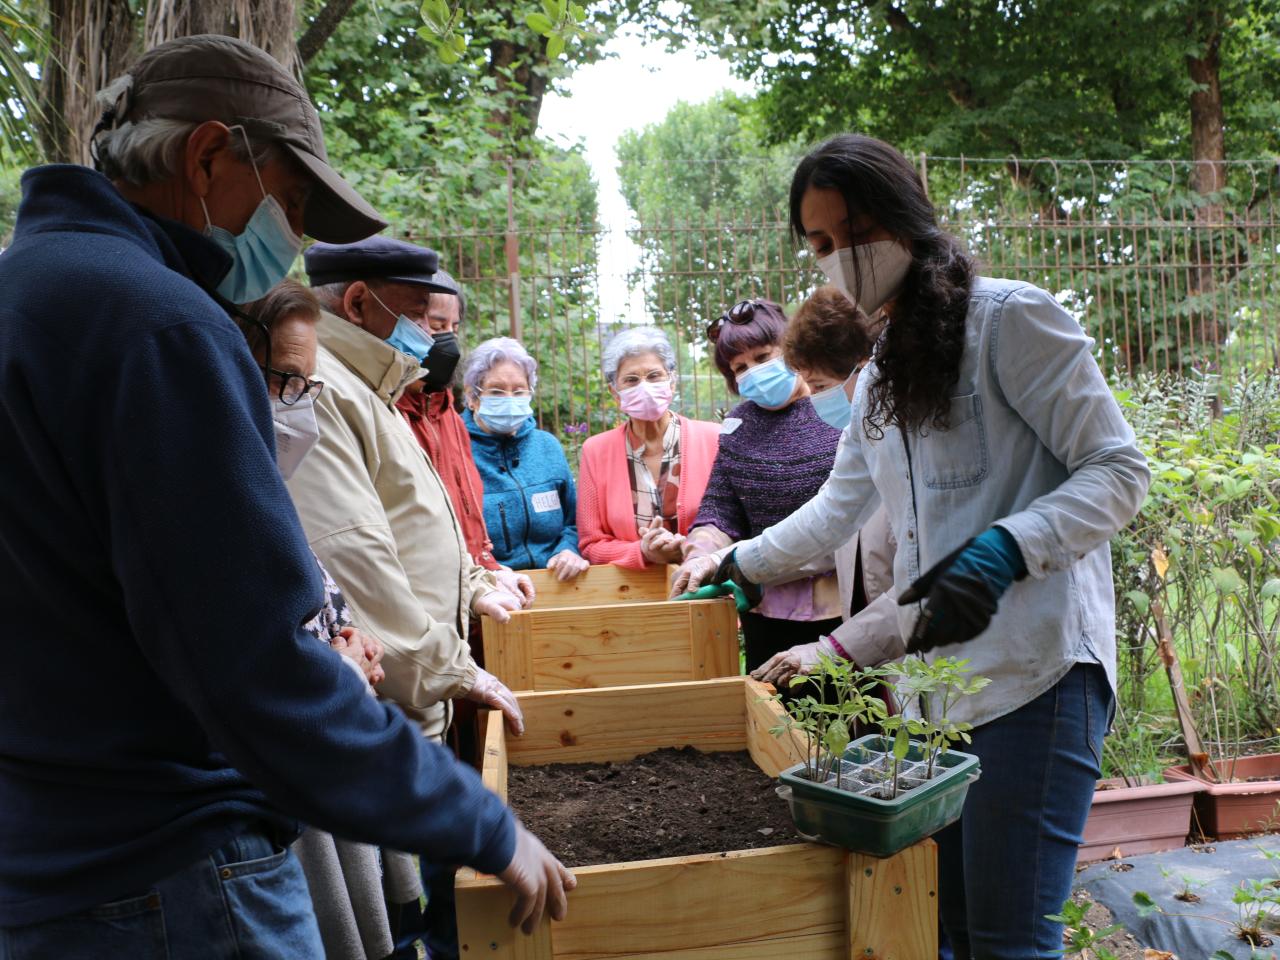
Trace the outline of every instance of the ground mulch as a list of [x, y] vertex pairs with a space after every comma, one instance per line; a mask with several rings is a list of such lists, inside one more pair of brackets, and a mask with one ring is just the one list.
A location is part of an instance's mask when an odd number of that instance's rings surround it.
[[775, 795], [776, 781], [757, 768], [747, 752], [702, 753], [691, 747], [661, 749], [622, 763], [564, 763], [530, 767], [511, 766], [508, 771], [508, 796], [513, 807], [523, 821], [567, 867], [758, 848], [801, 841], [794, 828], [787, 804]]

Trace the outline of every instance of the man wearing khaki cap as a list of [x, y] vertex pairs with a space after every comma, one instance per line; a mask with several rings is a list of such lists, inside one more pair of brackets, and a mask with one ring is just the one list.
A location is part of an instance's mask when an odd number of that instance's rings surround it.
[[154, 48], [107, 90], [94, 148], [102, 173], [68, 165], [28, 170], [13, 243], [0, 258], [0, 450], [0, 609], [5, 610], [5, 669], [0, 674], [0, 957], [313, 957], [323, 955], [304, 879], [287, 846], [303, 820], [347, 837], [495, 872], [516, 891], [512, 921], [531, 931], [545, 910], [562, 917], [572, 877], [479, 781], [390, 707], [375, 702], [337, 656], [300, 629], [323, 603], [321, 577], [276, 466], [272, 418], [259, 370], [230, 314], [284, 278], [306, 233], [331, 242], [354, 241], [383, 227], [381, 219], [328, 165], [315, 111], [293, 77], [258, 49], [227, 37], [189, 37]]

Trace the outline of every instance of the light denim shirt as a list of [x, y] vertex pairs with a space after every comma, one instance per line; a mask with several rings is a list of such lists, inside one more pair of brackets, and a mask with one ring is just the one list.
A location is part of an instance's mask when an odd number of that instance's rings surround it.
[[[1100, 662], [1115, 687], [1114, 593], [1108, 540], [1136, 515], [1150, 482], [1150, 472], [1092, 354], [1093, 342], [1049, 293], [1025, 283], [979, 278], [972, 289], [958, 380], [951, 403], [949, 428], [906, 432], [886, 425], [880, 438], [867, 435], [863, 422], [868, 387], [879, 374], [874, 362], [858, 380], [851, 420], [842, 437], [832, 474], [817, 495], [790, 517], [737, 547], [737, 561], [749, 578], [763, 583], [850, 539], [883, 500], [898, 545], [893, 582], [901, 590], [966, 540], [995, 524], [1004, 528], [1016, 539], [1030, 574], [1007, 590], [988, 629], [968, 643], [937, 648], [927, 655], [968, 657], [974, 673], [992, 679], [984, 691], [961, 700], [950, 717], [978, 725], [1008, 714], [1048, 690], [1078, 662]], [[902, 636], [909, 636], [922, 606], [899, 607]]]

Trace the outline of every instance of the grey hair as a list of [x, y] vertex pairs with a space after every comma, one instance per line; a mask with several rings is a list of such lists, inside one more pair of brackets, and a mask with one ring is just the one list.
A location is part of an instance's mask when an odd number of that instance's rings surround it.
[[[93, 146], [102, 171], [111, 180], [123, 180], [136, 186], [144, 186], [178, 174], [181, 149], [199, 123], [158, 117], [125, 121], [99, 132], [94, 139]], [[125, 73], [96, 94], [96, 99], [104, 110], [113, 110], [132, 88], [133, 76]], [[253, 161], [260, 168], [272, 159], [277, 151], [274, 145], [249, 136]], [[233, 136], [229, 143], [234, 156], [243, 162], [249, 162], [251, 157], [243, 136]]]
[[493, 367], [502, 362], [512, 362], [523, 369], [529, 382], [530, 390], [537, 391], [537, 363], [517, 340], [507, 337], [496, 337], [484, 341], [475, 348], [468, 359], [463, 381], [467, 394], [474, 397], [479, 395], [480, 386], [486, 376]]
[[313, 285], [311, 289], [326, 310], [336, 315], [345, 317], [344, 300], [346, 292], [355, 281], [339, 281], [320, 285]]
[[610, 386], [615, 385], [618, 368], [625, 359], [650, 353], [657, 355], [669, 373], [674, 373], [676, 369], [676, 359], [674, 351], [666, 334], [656, 326], [642, 325], [627, 328], [614, 335], [604, 347], [601, 363], [604, 376]]

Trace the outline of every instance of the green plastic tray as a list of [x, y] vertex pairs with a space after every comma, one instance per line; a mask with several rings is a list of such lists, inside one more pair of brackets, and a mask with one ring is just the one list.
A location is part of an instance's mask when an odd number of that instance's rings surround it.
[[[788, 801], [797, 830], [810, 839], [885, 858], [942, 829], [960, 817], [969, 784], [980, 775], [978, 757], [951, 750], [936, 761], [934, 778], [891, 799], [859, 795], [830, 786], [811, 782], [803, 777], [804, 763], [781, 772], [778, 795]], [[891, 742], [874, 735], [858, 739], [846, 749], [844, 760], [856, 763], [867, 762], [875, 752], [889, 749]], [[914, 742], [906, 760], [923, 760], [923, 750]]]

